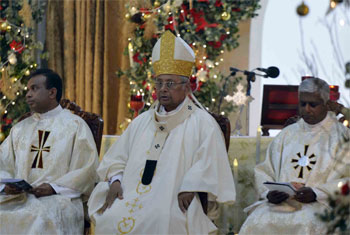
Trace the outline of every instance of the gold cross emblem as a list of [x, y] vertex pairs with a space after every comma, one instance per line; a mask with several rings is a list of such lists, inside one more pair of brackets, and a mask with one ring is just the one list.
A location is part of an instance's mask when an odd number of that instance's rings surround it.
[[37, 153], [33, 162], [32, 167], [33, 168], [43, 168], [43, 164], [42, 155], [43, 151], [48, 152], [50, 152], [50, 146], [46, 146], [45, 148], [45, 144], [47, 140], [50, 133], [51, 132], [47, 131], [38, 130], [38, 134], [39, 138], [38, 147], [33, 145], [31, 147], [31, 152], [33, 152], [37, 151]]
[[303, 156], [301, 156], [301, 152], [297, 153], [298, 158], [297, 159], [293, 159], [292, 158], [291, 163], [297, 163], [294, 167], [295, 171], [296, 170], [300, 167], [298, 178], [303, 178], [303, 172], [305, 166], [309, 172], [310, 171], [312, 170], [311, 164], [314, 165], [316, 164], [316, 160], [309, 160], [317, 156], [314, 155], [316, 154], [312, 154], [309, 156], [306, 155], [309, 147], [309, 145], [305, 145], [304, 148], [304, 152]]

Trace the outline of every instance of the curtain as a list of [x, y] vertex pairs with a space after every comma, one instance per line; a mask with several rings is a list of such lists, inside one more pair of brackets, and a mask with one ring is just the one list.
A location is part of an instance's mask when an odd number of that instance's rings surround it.
[[127, 45], [127, 39], [131, 34], [133, 26], [126, 21], [125, 17], [126, 10], [124, 6], [127, 0], [79, 0], [75, 1], [69, 0], [60, 1], [54, 0], [48, 0], [47, 23], [46, 31], [47, 35], [45, 47], [49, 54], [48, 67], [54, 70], [63, 77], [64, 85], [64, 97], [76, 102], [83, 110], [95, 113], [101, 115], [104, 121], [104, 134], [120, 134], [121, 130], [118, 126], [124, 122], [128, 114], [128, 110], [127, 105], [129, 93], [129, 83], [126, 78], [118, 79], [116, 75], [117, 68], [126, 69], [129, 65], [129, 58], [123, 54], [124, 49]]

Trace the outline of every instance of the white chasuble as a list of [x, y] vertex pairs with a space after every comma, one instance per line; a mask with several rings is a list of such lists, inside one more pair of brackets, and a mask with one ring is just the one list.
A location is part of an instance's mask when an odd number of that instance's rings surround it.
[[[174, 113], [167, 115], [161, 115], [152, 109], [138, 116], [105, 155], [97, 171], [101, 180], [92, 193], [88, 203], [90, 216], [96, 224], [95, 234], [204, 234], [216, 230], [215, 226], [204, 213], [197, 193], [186, 213], [182, 213], [178, 204], [178, 194], [182, 192], [206, 192], [218, 202], [233, 202], [235, 198], [235, 192], [234, 183], [228, 160], [224, 139], [218, 125], [211, 115], [195, 106], [190, 99], [186, 98], [180, 109]], [[107, 209], [102, 215], [97, 212], [104, 204], [109, 187], [108, 180], [120, 173], [124, 174], [121, 182], [124, 200], [116, 199], [111, 208]], [[142, 178], [146, 160], [153, 160], [157, 162], [153, 177], [149, 185], [143, 185]]]
[[[349, 142], [350, 131], [337, 121], [335, 117], [332, 113], [328, 113], [325, 119], [319, 123], [314, 125], [310, 125], [306, 123], [302, 119], [296, 123], [285, 128], [280, 133], [271, 143], [267, 151], [266, 160], [255, 168], [255, 178], [259, 193], [261, 198], [266, 200], [262, 200], [249, 207], [254, 209], [245, 222], [240, 230], [240, 234], [326, 234], [326, 228], [324, 224], [314, 213], [322, 213], [327, 205], [327, 198], [338, 190], [338, 183], [350, 178], [349, 166], [350, 162]], [[311, 187], [317, 196], [316, 202], [308, 203], [301, 203], [291, 198], [284, 202], [278, 205], [268, 203], [266, 197], [268, 190], [263, 185], [264, 181], [281, 182], [296, 182], [305, 184], [305, 187]]]
[[24, 179], [34, 187], [44, 183], [52, 184], [72, 190], [81, 194], [79, 198], [71, 198], [59, 194], [45, 197], [37, 198], [31, 194], [22, 194], [17, 197], [5, 195], [0, 195], [0, 234], [83, 234], [84, 214], [81, 197], [86, 199], [92, 190], [97, 177], [96, 172], [98, 161], [96, 146], [91, 131], [83, 119], [58, 106], [58, 107], [44, 114], [34, 114], [14, 126], [11, 130], [10, 134], [0, 147], [0, 178], [15, 178]]

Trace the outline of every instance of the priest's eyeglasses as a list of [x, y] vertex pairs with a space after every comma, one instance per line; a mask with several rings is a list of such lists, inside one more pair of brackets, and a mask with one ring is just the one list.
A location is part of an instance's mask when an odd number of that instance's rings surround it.
[[184, 82], [181, 82], [177, 83], [173, 81], [162, 82], [160, 81], [156, 81], [155, 84], [156, 89], [161, 89], [163, 87], [164, 83], [168, 89], [171, 89], [175, 88], [176, 84], [177, 85], [188, 83], [183, 81]]

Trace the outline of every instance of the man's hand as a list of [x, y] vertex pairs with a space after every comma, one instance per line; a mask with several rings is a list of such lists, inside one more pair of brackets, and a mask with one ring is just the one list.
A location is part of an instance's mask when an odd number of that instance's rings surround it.
[[189, 206], [192, 201], [194, 196], [194, 192], [183, 192], [178, 195], [178, 203], [180, 208], [183, 213], [185, 213], [187, 210]]
[[39, 198], [40, 197], [49, 196], [57, 193], [55, 191], [51, 186], [51, 185], [47, 183], [44, 183], [40, 185], [39, 186], [32, 189], [29, 192], [33, 194], [37, 197]]
[[316, 201], [316, 195], [313, 190], [309, 187], [303, 187], [299, 189], [298, 188], [295, 198], [298, 201], [304, 203], [308, 203]]
[[269, 191], [268, 195], [267, 193], [267, 198], [269, 202], [275, 204], [279, 204], [284, 201], [288, 199], [289, 197], [289, 195], [287, 193], [278, 191]]
[[118, 180], [114, 182], [110, 185], [110, 188], [106, 198], [106, 200], [103, 206], [98, 212], [98, 213], [103, 214], [106, 209], [111, 207], [115, 200], [117, 198], [121, 200], [123, 199], [123, 192], [120, 181]]
[[9, 185], [5, 185], [4, 192], [7, 194], [13, 194], [11, 195], [15, 194], [19, 194], [23, 192], [22, 190], [14, 186]]

